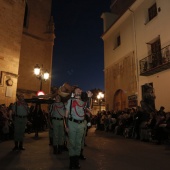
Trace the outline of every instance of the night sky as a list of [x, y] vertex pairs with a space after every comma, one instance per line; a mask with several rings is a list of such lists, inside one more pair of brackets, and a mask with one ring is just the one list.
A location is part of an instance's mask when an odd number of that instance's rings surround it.
[[110, 0], [53, 0], [52, 10], [52, 14], [54, 18], [55, 28], [55, 34], [56, 38], [54, 43], [53, 58], [52, 82], [52, 86], [60, 86], [66, 82], [72, 85], [77, 85], [85, 91], [95, 89], [95, 88], [99, 89], [104, 90], [104, 65], [103, 42], [101, 36], [103, 33], [103, 21], [100, 17], [102, 13], [108, 11], [109, 13]]

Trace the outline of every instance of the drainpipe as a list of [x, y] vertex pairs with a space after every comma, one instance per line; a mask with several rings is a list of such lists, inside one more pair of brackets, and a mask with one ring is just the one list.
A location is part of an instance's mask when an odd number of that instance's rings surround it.
[[[137, 48], [136, 37], [136, 33], [135, 20], [134, 11], [129, 8], [127, 9], [132, 13], [133, 19], [133, 25], [134, 39], [134, 47], [135, 51], [134, 55], [135, 53], [135, 57], [136, 71], [137, 85], [137, 93], [139, 93], [139, 67], [137, 53]], [[139, 95], [138, 96], [139, 98]]]

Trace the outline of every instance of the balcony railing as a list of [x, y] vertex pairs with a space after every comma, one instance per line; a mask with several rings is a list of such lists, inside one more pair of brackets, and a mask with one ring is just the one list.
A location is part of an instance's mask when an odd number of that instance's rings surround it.
[[165, 47], [155, 53], [153, 53], [150, 55], [139, 61], [140, 67], [140, 75], [143, 76], [149, 76], [165, 70], [170, 68], [170, 45], [169, 45]]

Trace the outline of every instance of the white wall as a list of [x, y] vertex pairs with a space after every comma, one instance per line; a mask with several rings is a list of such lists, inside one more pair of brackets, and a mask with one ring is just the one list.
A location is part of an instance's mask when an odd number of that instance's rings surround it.
[[[124, 57], [125, 56], [130, 52], [134, 50], [133, 29], [133, 21], [129, 11], [128, 15], [129, 15], [124, 22], [121, 22], [117, 24], [110, 29], [105, 37], [103, 37], [104, 41], [104, 52], [105, 60], [104, 58], [105, 64], [105, 68], [109, 67], [110, 65], [114, 64], [115, 61], [120, 60], [120, 57]], [[114, 43], [118, 35], [120, 35], [121, 39], [121, 44], [119, 47], [115, 48]]]
[[[146, 23], [147, 19], [147, 9], [156, 1], [150, 0], [151, 1], [145, 0], [137, 10], [136, 8], [135, 15], [135, 24], [136, 30], [137, 54], [138, 60], [140, 60], [148, 56], [148, 49], [147, 42], [149, 42], [155, 38], [159, 36], [160, 36], [161, 44], [161, 48], [165, 47], [165, 46], [170, 44], [170, 36], [169, 32], [170, 28], [170, 17], [169, 13], [170, 5], [170, 1], [168, 0], [156, 0], [157, 6], [157, 8], [160, 8], [161, 10], [156, 17], [151, 20], [150, 22]], [[141, 90], [140, 88], [143, 84], [152, 82], [155, 90], [156, 100], [155, 99], [156, 109], [158, 109], [162, 105], [165, 107], [166, 111], [170, 111], [170, 103], [169, 105], [170, 97], [170, 90], [167, 89], [170, 87], [170, 80], [169, 82], [170, 74], [170, 69], [168, 69], [168, 70], [160, 72], [156, 74], [149, 76], [140, 76], [139, 79], [139, 100], [141, 100]]]
[[[138, 92], [137, 90], [138, 98], [139, 103], [141, 99], [141, 86], [147, 83], [151, 83], [152, 81], [155, 90], [156, 100], [155, 99], [156, 109], [158, 109], [162, 105], [164, 106], [166, 111], [170, 111], [170, 103], [169, 105], [170, 97], [170, 89], [169, 91], [170, 83], [170, 69], [158, 73], [150, 76], [140, 76], [139, 65], [139, 61], [149, 55], [149, 49], [147, 43], [153, 40], [158, 37], [160, 37], [161, 44], [161, 48], [166, 47], [164, 46], [170, 45], [170, 13], [169, 15], [170, 7], [170, 0], [137, 0], [130, 8], [130, 10], [127, 10], [119, 20], [114, 23], [111, 27], [102, 37], [104, 44], [104, 64], [105, 70], [115, 64], [119, 60], [124, 57], [133, 50], [138, 64], [138, 73], [137, 77], [138, 83]], [[148, 8], [152, 6], [156, 1], [157, 9], [160, 9], [157, 16], [148, 22]], [[114, 44], [115, 38], [119, 33], [121, 37], [121, 44], [118, 48], [114, 49]], [[111, 89], [105, 89], [107, 98], [105, 103], [108, 103], [107, 99], [109, 99], [112, 94], [106, 93], [112, 91]], [[108, 86], [109, 88], [113, 88], [112, 86]], [[106, 86], [106, 79], [105, 84]]]

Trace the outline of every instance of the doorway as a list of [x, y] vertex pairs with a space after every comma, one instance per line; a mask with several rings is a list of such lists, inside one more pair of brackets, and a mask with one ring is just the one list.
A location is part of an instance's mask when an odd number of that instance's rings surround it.
[[126, 95], [124, 91], [120, 89], [118, 90], [117, 90], [114, 96], [113, 107], [115, 111], [124, 110], [126, 107], [127, 102], [126, 99]]

